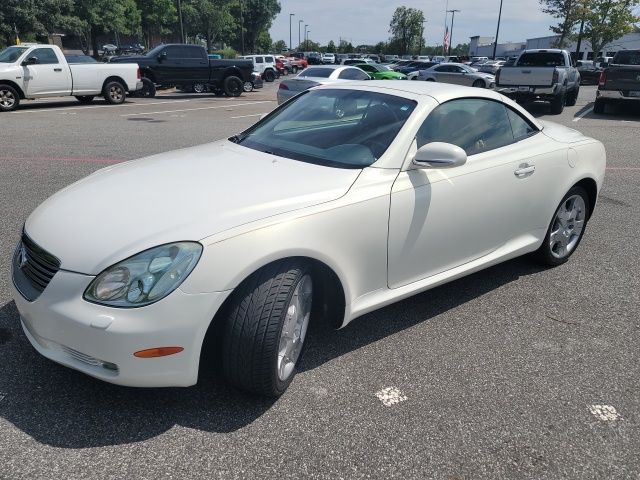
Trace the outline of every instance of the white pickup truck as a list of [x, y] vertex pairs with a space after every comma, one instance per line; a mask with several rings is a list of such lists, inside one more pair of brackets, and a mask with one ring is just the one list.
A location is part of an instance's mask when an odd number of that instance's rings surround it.
[[522, 103], [538, 100], [550, 101], [552, 114], [561, 114], [565, 105], [573, 107], [576, 103], [580, 86], [580, 74], [574, 66], [570, 55], [566, 50], [552, 49], [524, 50], [512, 66], [501, 66], [496, 75], [496, 90], [505, 95]]
[[133, 92], [142, 88], [142, 84], [138, 65], [134, 63], [101, 64], [91, 63], [69, 64], [58, 46], [41, 44], [27, 45], [10, 46], [0, 53], [0, 112], [12, 111], [17, 108], [21, 100], [49, 97], [74, 96], [82, 103], [89, 103], [97, 96], [103, 96], [109, 104], [119, 104], [124, 102], [127, 92]]

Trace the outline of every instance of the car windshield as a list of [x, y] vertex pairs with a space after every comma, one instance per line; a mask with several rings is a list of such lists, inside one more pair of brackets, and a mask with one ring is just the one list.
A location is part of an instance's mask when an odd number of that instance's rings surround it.
[[234, 142], [252, 149], [291, 159], [338, 168], [363, 168], [372, 164], [385, 152], [415, 108], [416, 102], [402, 97], [368, 91], [345, 89], [321, 89], [307, 92], [288, 102], [242, 134], [229, 138]]
[[17, 46], [13, 46], [7, 48], [0, 53], [0, 63], [12, 63], [16, 61], [29, 47], [25, 46], [26, 47]]
[[329, 68], [307, 68], [301, 72], [298, 76], [301, 77], [329, 78], [332, 73], [335, 72], [335, 69]]
[[617, 64], [628, 65], [640, 65], [640, 51], [619, 51], [616, 55], [613, 63]]
[[564, 66], [564, 58], [561, 52], [533, 52], [522, 54], [517, 63], [518, 66], [541, 67], [560, 66]]

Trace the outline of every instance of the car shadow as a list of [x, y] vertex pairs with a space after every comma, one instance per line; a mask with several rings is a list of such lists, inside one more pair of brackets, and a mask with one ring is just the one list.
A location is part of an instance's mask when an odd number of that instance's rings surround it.
[[[40, 443], [61, 448], [83, 448], [123, 444], [145, 440], [160, 435], [177, 425], [210, 432], [226, 433], [235, 431], [252, 423], [269, 409], [276, 400], [246, 395], [228, 386], [215, 375], [203, 377], [196, 386], [188, 388], [142, 389], [122, 387], [108, 384], [54, 363], [39, 355], [28, 342], [19, 325], [19, 316], [14, 303], [10, 302], [0, 308], [0, 361], [3, 365], [0, 380], [0, 415]], [[430, 321], [436, 316], [459, 306], [520, 277], [536, 273], [542, 270], [526, 259], [516, 259], [418, 295], [364, 316], [338, 331], [315, 325], [310, 329], [306, 352], [300, 366], [301, 375], [341, 356], [418, 324]]]
[[[606, 105], [604, 114], [596, 114], [593, 110], [594, 102], [590, 102], [583, 107], [574, 114], [572, 118], [608, 120], [619, 121], [640, 121], [640, 111], [637, 110], [637, 106], [626, 104], [610, 104]], [[550, 105], [545, 102], [535, 102], [521, 105], [534, 117], [537, 118], [550, 115]], [[553, 115], [548, 119], [553, 121]]]
[[[41, 102], [37, 101], [22, 101], [16, 111], [17, 112], [29, 110], [47, 110], [59, 108], [74, 107], [83, 108], [81, 107], [102, 106], [110, 106], [117, 107], [120, 105], [111, 105], [101, 98], [97, 97], [94, 101], [88, 104], [83, 104], [76, 100], [52, 101]], [[125, 104], [133, 103], [130, 98], [127, 98], [124, 103]]]

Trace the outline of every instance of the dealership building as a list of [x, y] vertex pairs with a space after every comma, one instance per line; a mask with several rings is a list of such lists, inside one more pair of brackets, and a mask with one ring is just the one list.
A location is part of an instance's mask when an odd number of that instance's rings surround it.
[[[635, 49], [640, 49], [640, 33], [630, 33], [604, 46], [600, 53], [603, 55], [595, 55], [591, 48], [590, 42], [584, 37], [581, 43], [580, 54], [577, 59], [586, 60], [591, 60], [599, 56], [613, 56], [618, 50]], [[542, 37], [532, 38], [522, 42], [512, 42], [498, 43], [496, 47], [496, 56], [504, 57], [518, 55], [523, 49], [548, 49], [553, 48], [559, 37], [555, 35]], [[482, 56], [493, 57], [494, 37], [487, 37], [475, 36], [470, 38], [469, 56]], [[565, 48], [572, 53], [576, 51], [577, 42], [569, 42]]]

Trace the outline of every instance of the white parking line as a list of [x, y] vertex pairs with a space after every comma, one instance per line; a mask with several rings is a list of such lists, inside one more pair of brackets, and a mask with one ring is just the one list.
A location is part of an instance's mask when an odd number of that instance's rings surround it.
[[573, 122], [577, 122], [583, 118], [585, 116], [593, 111], [593, 108], [590, 108], [573, 119]]
[[252, 105], [268, 103], [272, 103], [272, 101], [261, 101], [257, 102], [249, 102], [240, 104], [226, 105], [220, 105], [208, 107], [203, 107], [187, 109], [173, 110], [150, 112], [146, 112], [127, 114], [121, 114], [120, 116], [124, 117], [133, 116], [150, 115], [172, 113], [191, 111], [226, 108], [243, 106], [248, 105]]
[[231, 119], [235, 119], [244, 118], [260, 116], [264, 115], [264, 113], [259, 113], [261, 114], [255, 114], [247, 115], [237, 116], [231, 117]]
[[394, 387], [387, 387], [375, 393], [376, 397], [386, 406], [391, 406], [396, 404], [407, 400], [407, 396], [402, 393], [398, 388]]
[[[57, 112], [69, 110], [78, 110], [91, 109], [104, 108], [125, 107], [140, 106], [153, 105], [188, 102], [192, 100], [186, 99], [184, 100], [177, 100], [157, 102], [147, 103], [141, 104], [135, 103], [116, 105], [100, 105], [76, 107], [48, 108], [37, 109], [29, 110], [19, 110], [10, 113], [12, 114], [39, 113]], [[47, 106], [43, 103], [43, 107]]]
[[620, 417], [615, 408], [615, 407], [608, 405], [591, 405], [589, 408], [591, 413], [597, 418], [602, 421], [617, 421]]

